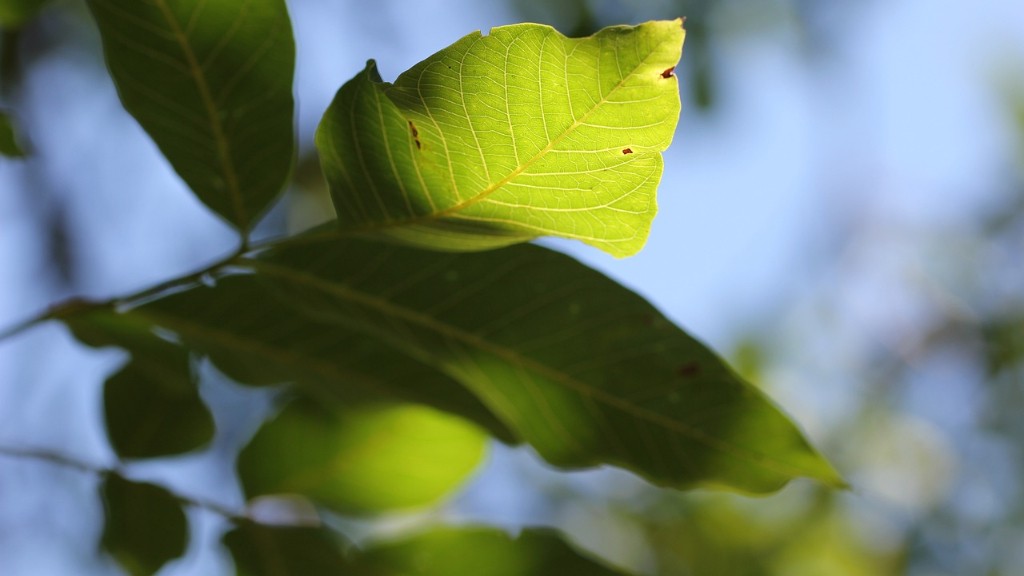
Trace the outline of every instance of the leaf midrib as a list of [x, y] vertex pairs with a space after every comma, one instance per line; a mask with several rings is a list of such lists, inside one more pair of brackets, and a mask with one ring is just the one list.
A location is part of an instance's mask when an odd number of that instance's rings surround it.
[[212, 131], [222, 172], [225, 177], [225, 183], [230, 201], [235, 211], [238, 226], [245, 227], [247, 223], [247, 217], [237, 175], [231, 160], [231, 147], [222, 124], [218, 119], [217, 107], [209, 85], [188, 38], [171, 11], [166, 0], [154, 0], [181, 50], [195, 83]]
[[[278, 277], [301, 284], [408, 322], [499, 357], [513, 365], [535, 372], [583, 396], [588, 397], [635, 417], [692, 439], [710, 448], [749, 462], [771, 472], [787, 476], [818, 475], [813, 471], [779, 461], [762, 454], [723, 441], [668, 417], [636, 405], [590, 385], [560, 370], [527, 357], [514, 349], [495, 343], [454, 325], [372, 294], [365, 293], [343, 284], [333, 283], [318, 276], [260, 260], [245, 259], [243, 263], [261, 274]], [[372, 326], [357, 322], [356, 329], [374, 334], [407, 349], [406, 343]]]

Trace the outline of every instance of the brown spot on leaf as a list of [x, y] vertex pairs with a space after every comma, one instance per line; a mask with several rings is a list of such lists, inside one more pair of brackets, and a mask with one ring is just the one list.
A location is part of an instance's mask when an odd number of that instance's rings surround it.
[[675, 67], [674, 66], [664, 70], [661, 74], [662, 78], [666, 79], [670, 78], [674, 76], [674, 71]]
[[624, 148], [621, 152], [625, 155], [634, 153], [633, 152], [631, 148], [630, 148]]
[[695, 362], [689, 362], [678, 367], [676, 371], [679, 376], [684, 377], [694, 377], [700, 374], [701, 370], [699, 365]]
[[418, 131], [411, 119], [408, 123], [413, 138], [417, 138], [418, 136]]

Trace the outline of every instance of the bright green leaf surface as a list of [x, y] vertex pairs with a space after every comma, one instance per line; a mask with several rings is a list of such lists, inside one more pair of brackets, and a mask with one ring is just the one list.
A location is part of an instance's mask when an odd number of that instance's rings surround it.
[[725, 485], [754, 492], [775, 490], [794, 476], [809, 476], [834, 484], [842, 484], [834, 471], [808, 444], [799, 431], [760, 392], [736, 376], [716, 355], [671, 323], [643, 299], [569, 257], [542, 248], [523, 245], [492, 253], [464, 254], [425, 252], [390, 244], [352, 241], [282, 245], [251, 264], [260, 276], [275, 283], [283, 298], [307, 313], [310, 322], [329, 323], [376, 337], [439, 369], [468, 387], [513, 430], [557, 466], [578, 467], [609, 463], [627, 467], [660, 484], [680, 487], [696, 483]]
[[183, 453], [203, 446], [211, 440], [215, 431], [212, 416], [199, 395], [187, 350], [158, 338], [150, 332], [147, 324], [107, 311], [97, 311], [68, 318], [66, 322], [80, 340], [92, 346], [119, 346], [132, 353], [131, 361], [107, 380], [104, 390], [104, 414], [108, 437], [117, 454], [123, 458], [149, 458]]
[[342, 549], [342, 543], [337, 535], [324, 528], [312, 527], [269, 526], [244, 522], [224, 535], [223, 542], [230, 552], [235, 563], [237, 576], [339, 576], [355, 573], [343, 569], [346, 563]]
[[289, 174], [293, 157], [293, 96], [294, 43], [284, 0], [89, 0], [102, 37], [106, 59], [124, 106], [151, 136], [176, 171], [205, 204], [241, 230], [248, 229], [281, 190]]
[[343, 513], [367, 513], [425, 505], [437, 500], [461, 485], [484, 456], [487, 437], [479, 429], [458, 418], [420, 406], [369, 406], [341, 411], [306, 402], [293, 402], [279, 415], [261, 429], [239, 457], [239, 475], [247, 496], [294, 493], [303, 495]]
[[102, 493], [106, 514], [106, 520], [101, 544], [103, 549], [114, 557], [128, 573], [134, 576], [154, 574], [167, 562], [184, 555], [188, 541], [188, 527], [185, 515], [177, 499], [163, 488], [152, 484], [134, 482], [112, 474], [106, 477], [102, 487]]
[[587, 39], [567, 39], [549, 26], [523, 24], [494, 28], [488, 36], [473, 33], [411, 68], [391, 84], [382, 82], [373, 63], [339, 91], [317, 131], [317, 144], [336, 207], [341, 234], [382, 234], [417, 246], [445, 250], [478, 250], [551, 235], [578, 239], [620, 257], [634, 254], [644, 245], [656, 208], [655, 193], [663, 168], [662, 153], [671, 141], [679, 114], [678, 84], [671, 72], [680, 57], [684, 34], [679, 20], [608, 28]]
[[21, 157], [25, 155], [24, 151], [18, 143], [15, 128], [8, 114], [0, 109], [0, 155], [11, 157]]
[[576, 552], [551, 530], [525, 530], [514, 538], [499, 530], [479, 528], [441, 528], [407, 539], [385, 544], [379, 544], [356, 556], [351, 573], [363, 576], [443, 576], [466, 575], [507, 576], [612, 576], [622, 574]]
[[292, 382], [298, 384], [297, 392], [328, 405], [413, 401], [463, 415], [485, 428], [501, 440], [514, 441], [515, 437], [477, 398], [449, 376], [380, 342], [334, 323], [311, 320], [283, 303], [275, 293], [253, 276], [234, 276], [220, 279], [215, 287], [200, 286], [150, 303], [127, 314], [133, 321], [161, 326], [177, 333], [189, 347], [210, 356], [219, 369], [239, 382], [253, 384], [278, 384]]

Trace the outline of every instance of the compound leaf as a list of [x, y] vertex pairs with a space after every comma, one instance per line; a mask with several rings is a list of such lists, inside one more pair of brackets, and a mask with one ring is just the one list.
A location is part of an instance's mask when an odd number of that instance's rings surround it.
[[679, 114], [678, 84], [672, 72], [680, 56], [684, 35], [680, 20], [607, 28], [588, 38], [568, 39], [546, 25], [522, 24], [494, 28], [486, 38], [477, 31], [435, 54], [399, 76], [394, 84], [382, 82], [373, 63], [340, 89], [318, 128], [316, 142], [335, 204], [341, 234], [377, 234], [422, 247], [444, 250], [480, 250], [552, 235], [578, 239], [620, 257], [635, 253], [644, 245], [656, 208], [655, 193], [663, 168], [661, 152], [669, 146]]

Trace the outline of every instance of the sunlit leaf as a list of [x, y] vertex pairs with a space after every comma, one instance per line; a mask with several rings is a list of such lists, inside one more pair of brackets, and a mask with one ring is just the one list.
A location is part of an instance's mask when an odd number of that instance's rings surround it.
[[102, 37], [106, 59], [123, 104], [151, 136], [176, 171], [205, 204], [240, 229], [248, 229], [281, 190], [287, 178], [293, 158], [293, 96], [294, 43], [284, 0], [89, 0]]
[[656, 207], [655, 192], [663, 170], [662, 152], [670, 144], [679, 114], [678, 84], [672, 72], [680, 56], [684, 35], [680, 20], [607, 28], [588, 38], [570, 40], [548, 26], [523, 24], [494, 28], [488, 36], [472, 33], [401, 74], [393, 85], [381, 81], [374, 63], [340, 89], [317, 131], [317, 144], [336, 207], [340, 234], [382, 234], [414, 245], [441, 250], [475, 250], [521, 242], [544, 234], [575, 238], [621, 257], [633, 254], [644, 245]]
[[270, 494], [300, 494], [341, 512], [362, 513], [419, 506], [433, 502], [457, 488], [478, 465], [485, 452], [486, 436], [478, 429], [455, 417], [420, 406], [364, 406], [356, 409], [336, 410], [309, 402], [293, 402], [272, 421], [265, 425], [239, 456], [239, 476], [248, 497]]
[[82, 315], [69, 317], [65, 321], [80, 340], [92, 346], [119, 346], [131, 353], [131, 360], [107, 380], [104, 390], [104, 413], [107, 432], [112, 446], [121, 458], [147, 458], [178, 454], [201, 447], [212, 439], [215, 430], [211, 413], [198, 394], [197, 383], [190, 364], [188, 351], [177, 345], [164, 341], [150, 332], [148, 324], [107, 311], [96, 311]]
[[353, 573], [344, 569], [346, 563], [341, 546], [342, 542], [338, 536], [325, 528], [316, 527], [269, 526], [252, 523], [242, 523], [224, 535], [223, 542], [230, 552], [235, 563], [237, 576], [337, 576]]
[[515, 538], [498, 530], [482, 528], [441, 528], [404, 540], [373, 546], [356, 556], [350, 573], [365, 576], [443, 576], [466, 575], [509, 576], [611, 576], [623, 574], [577, 552], [563, 541], [553, 530], [524, 530]]
[[106, 517], [101, 545], [104, 550], [113, 556], [128, 573], [134, 576], [154, 574], [167, 562], [184, 555], [188, 541], [188, 527], [185, 515], [178, 500], [163, 488], [152, 484], [131, 481], [111, 473], [105, 479], [102, 488]]
[[9, 115], [4, 111], [0, 109], [0, 155], [11, 157], [21, 157], [25, 155], [25, 152], [19, 144], [15, 128]]

